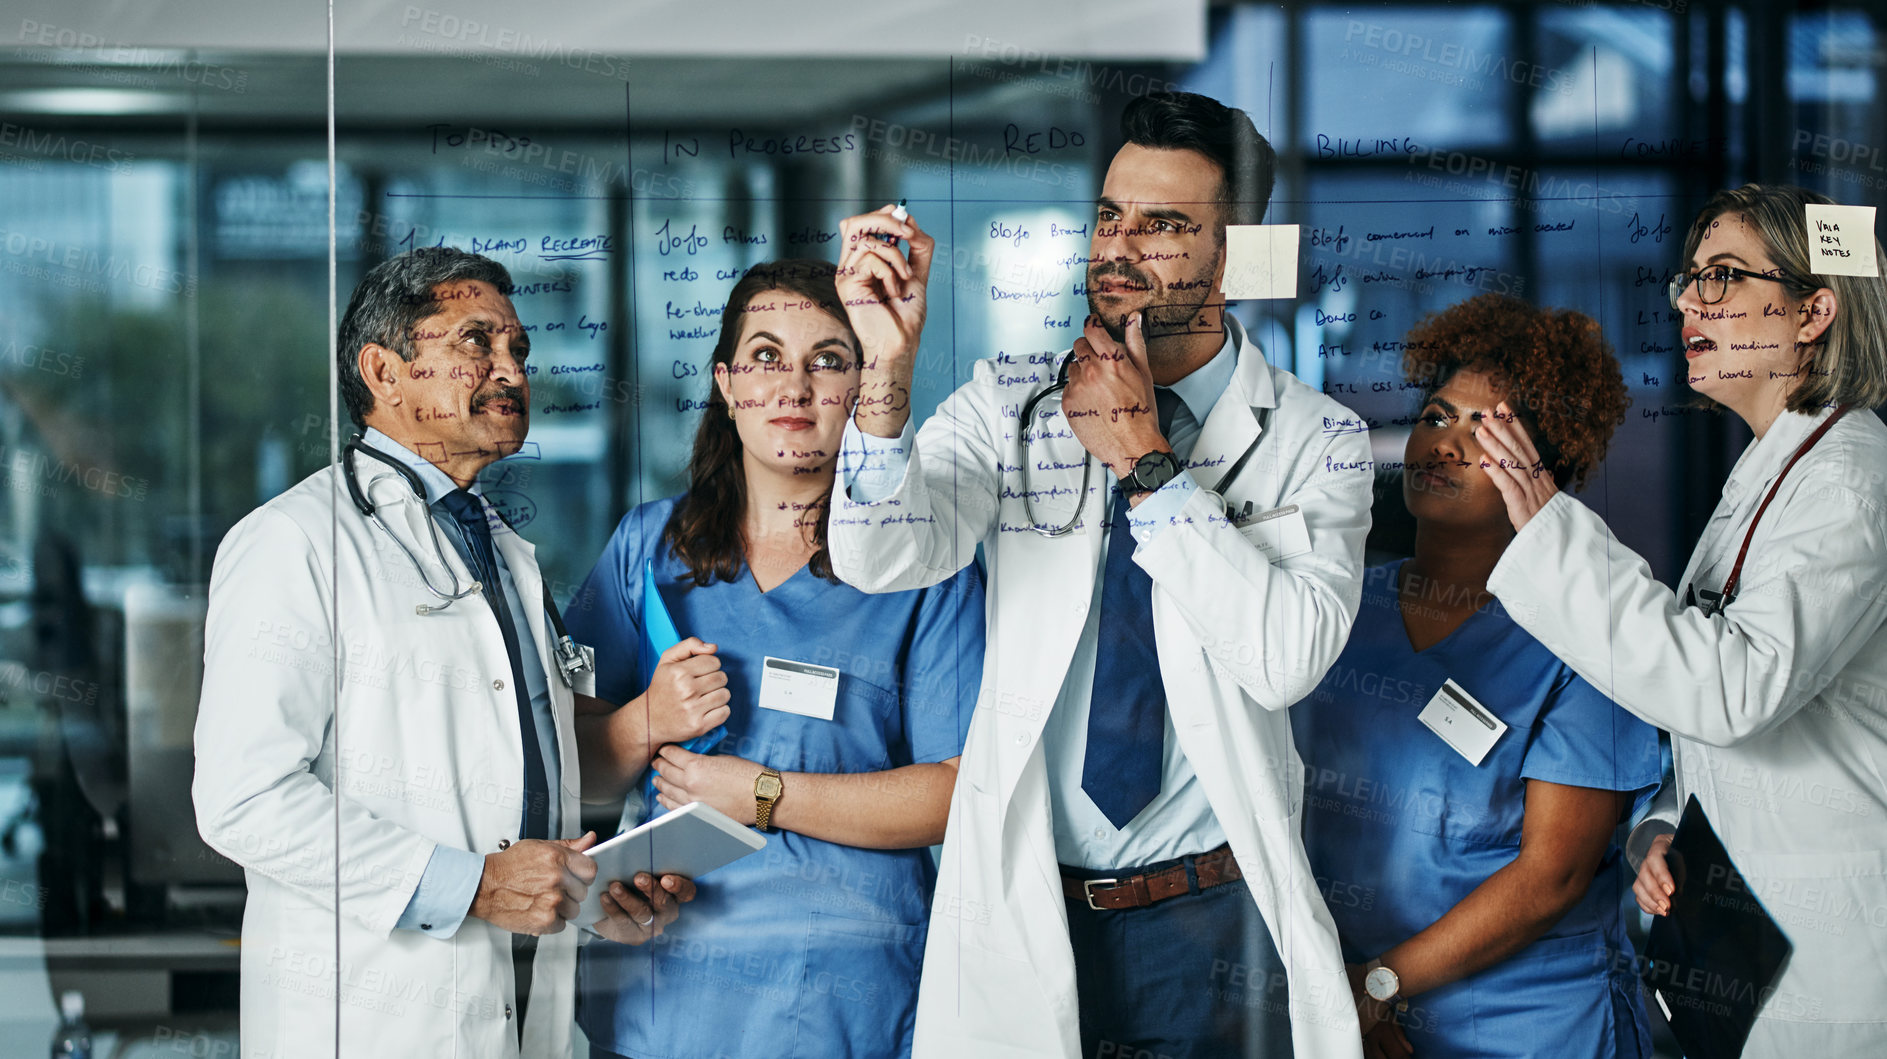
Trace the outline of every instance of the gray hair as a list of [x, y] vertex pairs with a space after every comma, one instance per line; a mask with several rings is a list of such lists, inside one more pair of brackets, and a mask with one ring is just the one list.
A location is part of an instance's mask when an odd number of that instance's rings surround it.
[[[1812, 414], [1822, 408], [1847, 403], [1870, 410], [1887, 402], [1887, 329], [1887, 281], [1880, 277], [1817, 274], [1812, 272], [1805, 205], [1833, 204], [1834, 200], [1798, 186], [1751, 184], [1717, 192], [1705, 204], [1685, 239], [1684, 262], [1689, 263], [1713, 222], [1724, 214], [1741, 217], [1754, 229], [1770, 259], [1776, 263], [1784, 289], [1792, 299], [1804, 299], [1823, 287], [1833, 292], [1836, 304], [1834, 317], [1811, 353], [1801, 360], [1801, 377], [1790, 390], [1786, 405], [1789, 411]], [[1886, 260], [1878, 240], [1874, 241], [1877, 260]]]
[[452, 247], [418, 247], [371, 268], [354, 291], [339, 327], [336, 358], [340, 389], [348, 412], [357, 427], [365, 427], [365, 418], [375, 405], [373, 396], [359, 370], [359, 352], [365, 345], [377, 344], [393, 351], [408, 363], [414, 358], [413, 332], [418, 322], [442, 310], [434, 294], [439, 285], [469, 280], [486, 281], [508, 297], [513, 288], [508, 270], [496, 261]]

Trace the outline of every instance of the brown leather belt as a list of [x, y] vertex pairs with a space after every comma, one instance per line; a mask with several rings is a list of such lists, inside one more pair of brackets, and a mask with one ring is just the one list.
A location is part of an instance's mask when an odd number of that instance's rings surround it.
[[[1187, 867], [1183, 862], [1158, 871], [1121, 878], [1080, 879], [1063, 874], [1062, 884], [1067, 899], [1084, 902], [1093, 910], [1118, 910], [1147, 907], [1161, 901], [1185, 895], [1189, 892]], [[1199, 889], [1204, 890], [1242, 879], [1242, 872], [1227, 844], [1192, 858]]]

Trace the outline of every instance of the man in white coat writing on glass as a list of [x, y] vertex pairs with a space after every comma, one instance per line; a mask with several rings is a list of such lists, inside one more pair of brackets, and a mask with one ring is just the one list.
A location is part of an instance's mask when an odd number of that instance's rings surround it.
[[[530, 545], [510, 529], [474, 480], [486, 465], [519, 452], [529, 427], [528, 338], [510, 302], [507, 270], [486, 258], [438, 246], [414, 250], [373, 268], [356, 290], [340, 328], [337, 365], [348, 410], [366, 436], [349, 444], [342, 465], [318, 472], [241, 520], [220, 545], [210, 588], [193, 796], [204, 840], [244, 867], [248, 888], [241, 963], [241, 1046], [244, 1056], [564, 1056], [570, 1054], [576, 934], [563, 930], [597, 873], [575, 833], [579, 790], [572, 714], [591, 682], [560, 666], [550, 604]], [[636, 944], [658, 933], [694, 889], [674, 876], [649, 887], [637, 894], [611, 883], [601, 933]]]
[[1299, 841], [1301, 771], [1285, 710], [1314, 688], [1345, 642], [1358, 604], [1371, 486], [1366, 435], [1346, 409], [1276, 367], [1224, 308], [1225, 225], [1261, 219], [1272, 187], [1275, 156], [1245, 114], [1198, 95], [1158, 93], [1131, 102], [1093, 214], [1086, 282], [1092, 316], [1070, 353], [989, 359], [914, 433], [908, 401], [933, 243], [917, 224], [886, 210], [847, 220], [840, 280], [866, 359], [829, 529], [835, 570], [867, 592], [935, 585], [985, 550], [991, 610], [984, 679], [949, 818], [920, 993], [914, 1053], [919, 1057], [1358, 1056], [1361, 1044], [1336, 934]]

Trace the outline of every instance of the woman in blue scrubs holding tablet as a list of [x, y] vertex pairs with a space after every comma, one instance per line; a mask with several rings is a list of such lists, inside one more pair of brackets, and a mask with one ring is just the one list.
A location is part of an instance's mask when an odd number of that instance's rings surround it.
[[[751, 269], [735, 286], [723, 311], [709, 397], [695, 439], [687, 494], [639, 506], [624, 518], [566, 615], [571, 634], [597, 648], [599, 699], [626, 704], [613, 713], [581, 719], [579, 735], [586, 796], [645, 798], [645, 767], [654, 771], [655, 813], [698, 800], [769, 834], [766, 848], [703, 877], [689, 914], [641, 949], [586, 945], [580, 957], [578, 1017], [597, 1057], [708, 1059], [721, 1056], [882, 1057], [910, 1054], [918, 976], [936, 870], [927, 848], [942, 839], [959, 757], [980, 681], [984, 637], [983, 590], [975, 566], [926, 591], [869, 596], [835, 580], [825, 548], [825, 519], [841, 436], [857, 393], [860, 349], [834, 285], [834, 266], [816, 261], [784, 261]], [[637, 649], [649, 624], [644, 581], [649, 574], [679, 640], [645, 673]], [[698, 754], [679, 744], [718, 731], [720, 740]]]
[[1306, 778], [1305, 848], [1340, 934], [1369, 1057], [1649, 1057], [1650, 1041], [1622, 912], [1628, 877], [1613, 831], [1661, 777], [1656, 731], [1617, 708], [1521, 629], [1486, 590], [1486, 580], [1513, 534], [1500, 493], [1486, 477], [1474, 428], [1504, 401], [1525, 423], [1559, 482], [1577, 482], [1601, 456], [1628, 403], [1619, 367], [1590, 319], [1578, 313], [1542, 311], [1505, 296], [1483, 295], [1424, 320], [1408, 337], [1404, 374], [1425, 392], [1405, 453], [1402, 496], [1417, 525], [1413, 558], [1369, 569], [1351, 639], [1315, 692], [1291, 711]]

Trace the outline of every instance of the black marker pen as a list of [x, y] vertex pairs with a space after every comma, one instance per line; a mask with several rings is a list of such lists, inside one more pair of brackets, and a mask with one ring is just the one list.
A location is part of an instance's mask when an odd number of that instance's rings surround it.
[[[892, 219], [901, 222], [908, 220], [909, 216], [905, 199], [901, 199], [891, 215]], [[879, 237], [885, 242], [894, 245], [898, 242], [898, 237], [894, 235], [881, 233]]]

